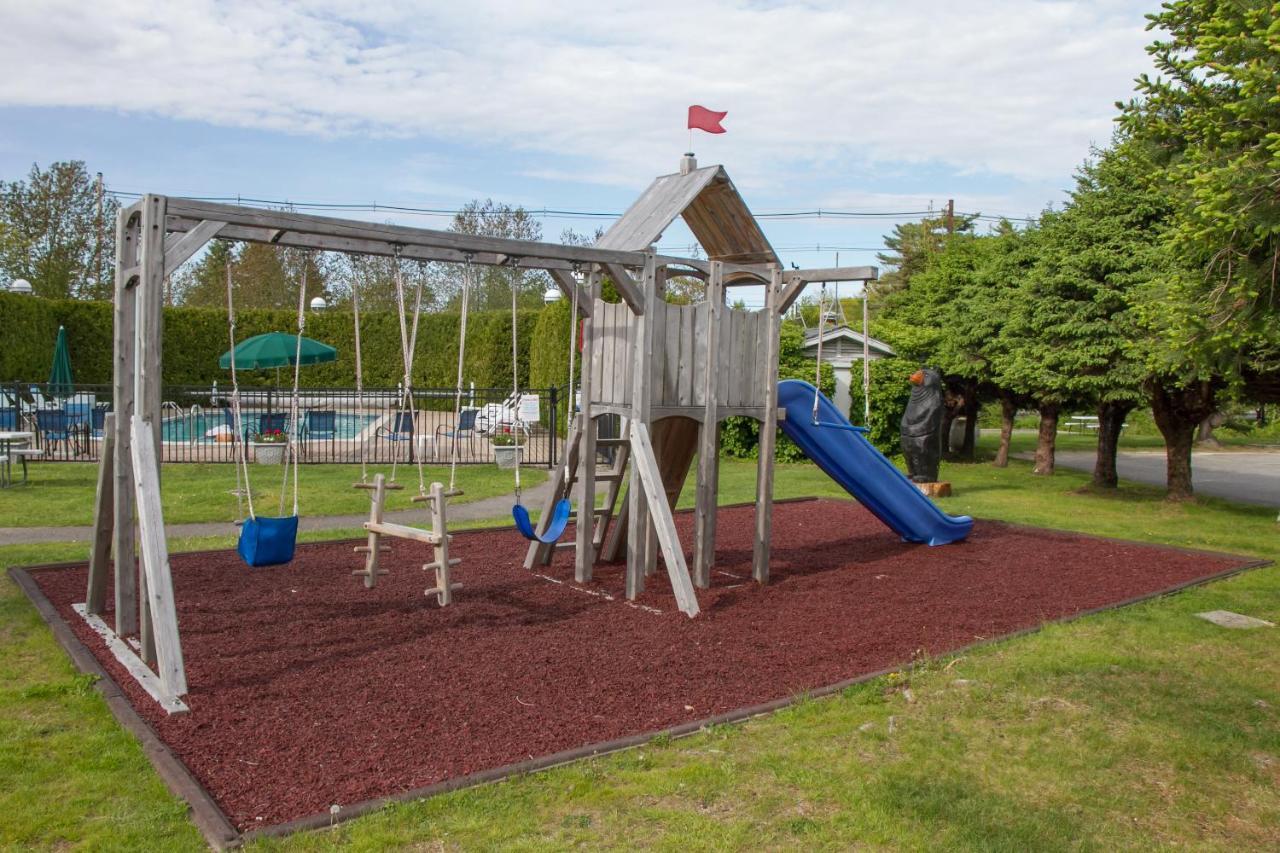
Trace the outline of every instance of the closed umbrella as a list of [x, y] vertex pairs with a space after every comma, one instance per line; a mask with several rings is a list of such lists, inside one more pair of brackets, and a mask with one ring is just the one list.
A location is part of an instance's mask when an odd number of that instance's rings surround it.
[[72, 371], [65, 327], [60, 326], [57, 335], [53, 364], [49, 380], [48, 391], [51, 397], [64, 398], [69, 397], [74, 393]]

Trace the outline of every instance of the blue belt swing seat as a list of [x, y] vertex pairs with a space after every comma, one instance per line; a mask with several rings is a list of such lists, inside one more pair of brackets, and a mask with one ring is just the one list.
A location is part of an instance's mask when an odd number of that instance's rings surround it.
[[[571, 513], [571, 502], [568, 496], [557, 501], [542, 533], [538, 533], [527, 510], [520, 501], [520, 470], [521, 454], [517, 454], [515, 469], [515, 502], [512, 508], [512, 515], [517, 531], [528, 540], [548, 544], [558, 541], [564, 533]], [[518, 285], [516, 263], [511, 265], [512, 301], [512, 346], [513, 396], [518, 412], [519, 398], [517, 363], [517, 297]], [[570, 353], [568, 401], [571, 411], [573, 407], [573, 384], [576, 348], [575, 334], [578, 305], [578, 294], [575, 286], [571, 305], [569, 344]], [[567, 482], [569, 475], [569, 447], [564, 448], [565, 463], [564, 476]], [[520, 435], [517, 413], [515, 434]]]
[[[301, 342], [305, 324], [306, 276], [305, 265], [300, 288], [293, 383], [284, 471], [281, 487], [279, 517], [258, 516], [254, 511], [235, 359], [236, 344], [231, 265], [227, 264], [226, 272], [230, 342], [230, 369], [232, 380], [232, 408], [234, 439], [237, 445], [237, 499], [247, 497], [248, 515], [242, 520], [236, 551], [247, 565], [256, 568], [287, 564], [294, 558], [299, 519], [297, 458], [299, 409], [299, 373], [301, 362]], [[290, 463], [293, 468], [293, 513], [287, 517], [284, 513], [285, 490], [288, 484]]]
[[526, 539], [547, 544], [556, 542], [564, 534], [571, 512], [571, 503], [569, 499], [563, 498], [556, 503], [550, 520], [542, 534], [538, 534], [531, 520], [527, 509], [518, 502], [512, 507], [512, 514], [517, 529]]

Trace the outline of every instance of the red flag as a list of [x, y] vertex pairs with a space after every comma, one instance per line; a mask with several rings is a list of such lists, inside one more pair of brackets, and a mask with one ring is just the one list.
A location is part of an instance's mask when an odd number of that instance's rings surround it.
[[727, 111], [714, 111], [698, 105], [689, 106], [688, 115], [688, 126], [690, 130], [696, 129], [715, 134], [721, 134], [727, 131], [719, 124], [727, 114]]

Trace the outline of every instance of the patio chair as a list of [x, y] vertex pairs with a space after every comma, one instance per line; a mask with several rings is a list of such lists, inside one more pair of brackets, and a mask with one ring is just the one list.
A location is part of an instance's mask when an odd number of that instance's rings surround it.
[[[247, 427], [245, 431], [245, 441], [254, 441], [256, 436], [277, 431], [288, 433], [288, 415], [285, 411], [260, 414], [255, 428]], [[242, 420], [245, 418], [242, 413]]]
[[303, 436], [308, 439], [329, 440], [337, 438], [336, 417], [336, 410], [310, 410], [305, 413], [305, 419], [303, 425]]
[[55, 409], [58, 405], [55, 400], [46, 397], [41, 389], [35, 385], [31, 385], [29, 389], [35, 408], [39, 410], [51, 409]]
[[411, 462], [414, 458], [413, 443], [415, 431], [414, 417], [412, 413], [404, 411], [394, 412], [391, 427], [381, 426], [375, 430], [375, 436], [397, 443], [402, 442], [406, 443], [409, 449], [408, 455]]
[[81, 453], [80, 438], [87, 425], [61, 409], [42, 410], [35, 412], [37, 429], [45, 446], [51, 448], [53, 444], [61, 443], [72, 451], [73, 455]]
[[300, 448], [304, 455], [307, 451], [308, 441], [334, 441], [337, 437], [336, 419], [337, 415], [335, 410], [309, 410], [305, 412], [300, 437], [302, 441]]
[[[478, 408], [467, 408], [460, 411], [458, 422], [453, 428], [443, 425], [437, 426], [434, 436], [433, 450], [441, 445], [441, 437], [449, 439], [455, 444], [464, 437], [468, 439], [470, 452], [474, 455], [474, 441], [477, 434], [476, 427], [477, 417], [480, 411]], [[452, 459], [452, 449], [448, 457]]]
[[110, 410], [110, 404], [106, 403], [96, 404], [90, 414], [90, 426], [92, 435], [99, 438], [103, 436], [105, 425], [105, 416]]

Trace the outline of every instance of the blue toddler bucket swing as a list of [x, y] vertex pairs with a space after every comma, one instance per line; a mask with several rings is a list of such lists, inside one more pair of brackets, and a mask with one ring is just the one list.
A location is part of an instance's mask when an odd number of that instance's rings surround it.
[[[519, 394], [517, 363], [517, 298], [518, 284], [516, 266], [514, 262], [511, 267], [512, 297], [512, 350], [513, 386], [512, 404], [517, 408], [513, 419], [513, 433], [517, 438], [515, 465], [515, 502], [512, 508], [512, 516], [517, 530], [528, 540], [548, 544], [558, 541], [564, 533], [571, 513], [571, 502], [568, 497], [562, 498], [555, 503], [550, 520], [545, 520], [545, 525], [541, 534], [536, 530], [528, 511], [521, 503], [520, 468], [523, 447], [518, 443], [521, 423], [518, 416]], [[570, 326], [569, 406], [573, 407], [573, 382], [576, 350], [574, 330], [578, 304], [578, 295], [576, 285], [573, 291]], [[570, 473], [568, 464], [569, 454], [567, 446], [564, 451], [566, 484]]]
[[[232, 266], [228, 263], [226, 272], [229, 324], [233, 427], [235, 431], [237, 482], [236, 496], [239, 505], [242, 496], [247, 504], [248, 514], [240, 524], [237, 552], [248, 566], [256, 568], [290, 563], [294, 556], [299, 519], [297, 445], [297, 427], [299, 411], [299, 371], [301, 363], [302, 334], [305, 322], [306, 276], [305, 265], [299, 295], [298, 328], [294, 359], [294, 377], [290, 410], [289, 433], [285, 451], [283, 479], [281, 485], [279, 517], [258, 516], [254, 510], [246, 448], [246, 437], [241, 409], [235, 358], [235, 315], [232, 300]], [[293, 473], [293, 496], [292, 515], [284, 516], [285, 491], [288, 485], [290, 465]]]

